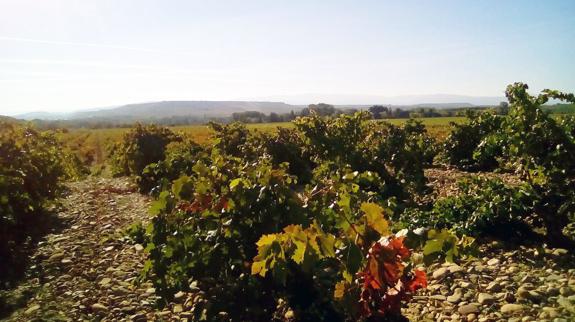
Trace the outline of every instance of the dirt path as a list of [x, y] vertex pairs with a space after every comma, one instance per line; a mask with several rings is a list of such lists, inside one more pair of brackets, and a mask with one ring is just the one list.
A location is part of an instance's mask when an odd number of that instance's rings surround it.
[[70, 184], [70, 194], [63, 199], [64, 211], [58, 215], [66, 222], [66, 228], [57, 235], [48, 235], [40, 244], [32, 259], [32, 266], [26, 280], [13, 292], [25, 298], [25, 294], [33, 295], [23, 300], [25, 304], [10, 317], [9, 321], [49, 320], [54, 321], [103, 320], [139, 320], [154, 319], [155, 315], [153, 306], [155, 299], [154, 290], [149, 283], [137, 286], [134, 282], [142, 268], [145, 258], [141, 247], [133, 244], [124, 237], [123, 231], [137, 220], [146, 220], [149, 200], [136, 192], [136, 188], [126, 179], [91, 179], [84, 181]]

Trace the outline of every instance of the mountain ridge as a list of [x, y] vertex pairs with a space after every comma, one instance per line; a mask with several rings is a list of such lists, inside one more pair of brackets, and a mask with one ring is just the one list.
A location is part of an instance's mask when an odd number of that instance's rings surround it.
[[[252, 101], [242, 100], [225, 100], [221, 101], [201, 100], [167, 100], [153, 102], [135, 103], [103, 108], [94, 108], [64, 113], [55, 113], [39, 111], [16, 115], [11, 117], [27, 120], [39, 119], [44, 120], [75, 120], [92, 119], [122, 121], [129, 122], [177, 117], [186, 117], [204, 119], [222, 117], [229, 117], [234, 113], [250, 111], [255, 111], [267, 114], [272, 113], [284, 114], [292, 111], [297, 112], [309, 104], [290, 104], [279, 101], [256, 100]], [[413, 96], [380, 98], [372, 97], [368, 104], [357, 101], [352, 104], [334, 104], [339, 108], [350, 108], [365, 109], [373, 105], [382, 105], [405, 109], [422, 108], [447, 108], [489, 106], [495, 106], [504, 99], [496, 97], [483, 98], [460, 95], [452, 95], [437, 94], [433, 95], [420, 95], [418, 99]], [[315, 100], [319, 102], [330, 102], [330, 100]], [[339, 99], [333, 99], [333, 101], [341, 101], [341, 95]]]

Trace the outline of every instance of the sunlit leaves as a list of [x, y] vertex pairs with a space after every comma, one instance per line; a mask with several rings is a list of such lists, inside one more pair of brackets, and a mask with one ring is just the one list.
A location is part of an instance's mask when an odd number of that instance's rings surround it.
[[305, 267], [309, 267], [310, 263], [305, 261], [313, 261], [335, 256], [334, 243], [335, 245], [335, 237], [322, 231], [317, 224], [304, 229], [301, 225], [290, 225], [284, 228], [284, 233], [266, 235], [262, 236], [257, 243], [258, 249], [258, 254], [254, 259], [252, 266], [252, 274], [258, 274], [264, 277], [268, 270], [272, 270], [275, 264], [288, 258]]
[[460, 256], [460, 252], [468, 252], [476, 239], [464, 235], [460, 238], [453, 232], [447, 229], [437, 230], [433, 229], [428, 232], [428, 239], [423, 248], [423, 254], [429, 258], [432, 254], [435, 257], [444, 256], [447, 262], [453, 262], [456, 258]]
[[389, 235], [389, 225], [387, 221], [384, 217], [384, 209], [380, 206], [374, 203], [363, 203], [360, 209], [365, 213], [367, 225], [368, 226], [382, 235]]
[[254, 275], [258, 274], [262, 277], [266, 275], [267, 271], [272, 268], [278, 260], [285, 260], [285, 255], [281, 246], [282, 241], [282, 235], [272, 234], [262, 236], [258, 242], [256, 243], [258, 247], [258, 254], [252, 263], [251, 272]]
[[340, 281], [335, 285], [334, 296], [335, 299], [341, 299], [345, 295], [346, 287], [346, 282], [344, 281]]
[[148, 212], [152, 215], [157, 215], [165, 211], [166, 211], [170, 197], [170, 195], [168, 191], [165, 191], [161, 192], [157, 200], [153, 201], [151, 206]]

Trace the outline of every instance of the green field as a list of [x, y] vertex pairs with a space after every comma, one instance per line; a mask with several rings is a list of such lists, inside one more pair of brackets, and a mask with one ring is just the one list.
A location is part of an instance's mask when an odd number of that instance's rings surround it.
[[548, 111], [554, 114], [575, 114], [575, 104], [556, 104], [554, 105], [545, 106], [544, 105], [543, 110]]

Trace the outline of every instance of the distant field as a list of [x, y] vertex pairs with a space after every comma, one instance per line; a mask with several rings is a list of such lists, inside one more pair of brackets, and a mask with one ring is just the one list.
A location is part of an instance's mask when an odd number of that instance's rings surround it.
[[575, 114], [575, 104], [554, 104], [556, 105], [544, 106], [543, 105], [543, 110], [550, 111], [551, 113], [558, 114]]
[[[464, 117], [437, 117], [433, 118], [416, 118], [416, 120], [420, 120], [426, 127], [429, 133], [436, 138], [440, 140], [444, 139], [449, 133], [450, 129], [449, 124], [452, 122], [457, 123], [461, 123], [465, 122], [466, 118]], [[390, 119], [385, 121], [395, 125], [400, 125], [406, 122], [409, 119]]]
[[[108, 147], [113, 143], [121, 139], [123, 133], [127, 131], [127, 128], [112, 128], [110, 129], [71, 129], [66, 133], [60, 133], [61, 138], [70, 148], [78, 153], [85, 162], [98, 165], [103, 163], [107, 156]], [[438, 117], [436, 118], [419, 118], [427, 128], [430, 134], [439, 139], [445, 138], [449, 133], [449, 122], [463, 123], [465, 119], [464, 117]], [[190, 137], [197, 143], [202, 144], [209, 141], [211, 133], [206, 125], [191, 125], [189, 126], [179, 126], [171, 127], [174, 131], [183, 133]], [[293, 123], [288, 122], [272, 123], [248, 124], [247, 126], [250, 130], [266, 132], [273, 132], [279, 127], [293, 127]], [[400, 125], [406, 122], [408, 119], [390, 119], [384, 120], [396, 125]]]

